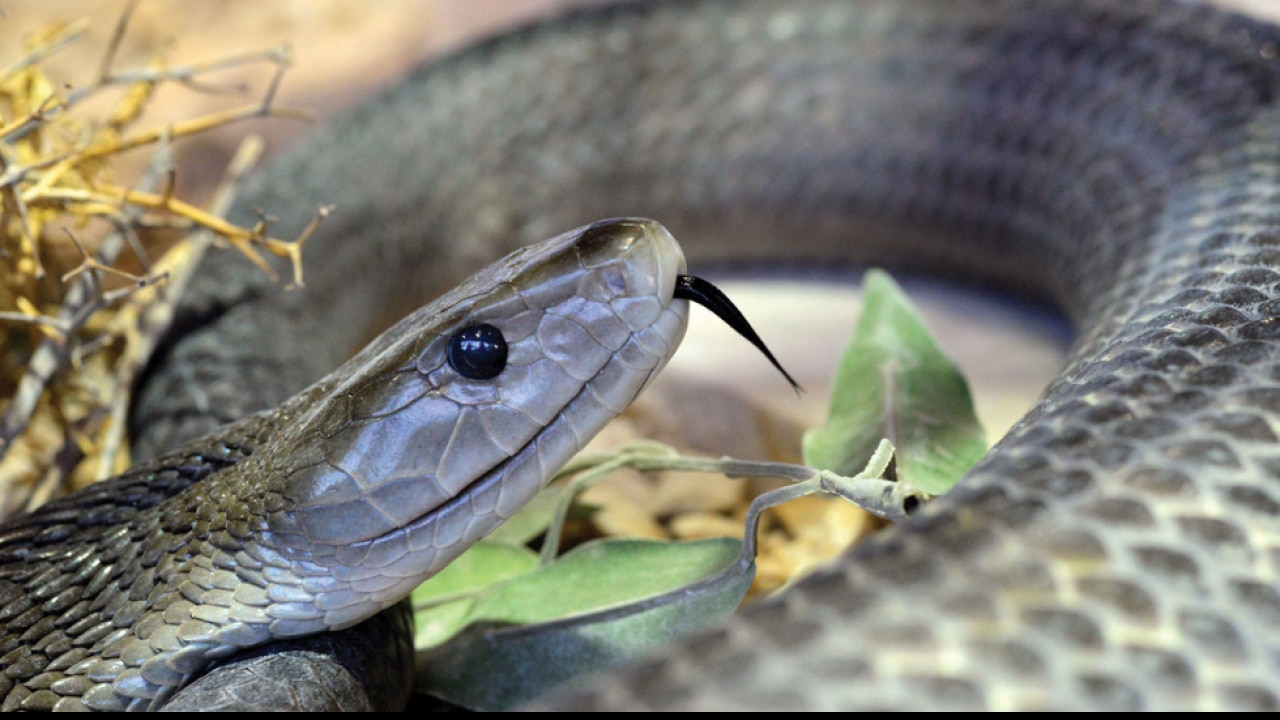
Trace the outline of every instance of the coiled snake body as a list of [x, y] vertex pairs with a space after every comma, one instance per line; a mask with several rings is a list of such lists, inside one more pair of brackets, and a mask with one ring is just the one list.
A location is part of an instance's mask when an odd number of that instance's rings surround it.
[[[279, 296], [233, 259], [215, 259], [204, 269], [178, 334], [156, 366], [134, 415], [144, 448], [159, 449], [281, 400], [338, 363], [397, 299], [453, 285], [483, 259], [596, 218], [634, 213], [659, 218], [683, 242], [692, 267], [711, 262], [868, 262], [960, 274], [1049, 298], [1063, 308], [1080, 331], [1068, 364], [1037, 406], [950, 496], [723, 631], [559, 700], [568, 703], [662, 707], [1271, 708], [1280, 705], [1280, 256], [1280, 31], [1184, 2], [866, 0], [861, 2], [676, 2], [609, 8], [560, 20], [490, 42], [425, 69], [315, 139], [262, 177], [252, 199], [299, 227], [316, 202], [336, 201], [340, 211], [309, 251], [308, 292]], [[24, 661], [5, 647], [6, 677]]]

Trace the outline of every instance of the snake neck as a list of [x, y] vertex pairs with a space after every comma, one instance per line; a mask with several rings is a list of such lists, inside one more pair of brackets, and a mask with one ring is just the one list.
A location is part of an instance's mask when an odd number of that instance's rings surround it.
[[[143, 709], [190, 673], [203, 669], [220, 624], [188, 615], [190, 607], [228, 605], [227, 582], [246, 562], [231, 556], [228, 550], [256, 528], [250, 517], [204, 512], [221, 479], [251, 457], [270, 427], [255, 417], [231, 427], [216, 440], [199, 441], [115, 479], [98, 484], [7, 525], [0, 537], [0, 616], [6, 672], [0, 683], [6, 711], [29, 706], [32, 693], [21, 686], [41, 673], [64, 673], [66, 682], [54, 689], [54, 700], [68, 694], [68, 683], [76, 685], [74, 703], [93, 709]], [[161, 621], [165, 612], [186, 617], [185, 624], [166, 625]], [[138, 635], [147, 638], [146, 652], [139, 655]], [[120, 679], [121, 694], [102, 678]]]
[[23, 686], [39, 676], [56, 677], [51, 700], [93, 710], [152, 710], [211, 663], [238, 650], [279, 637], [310, 633], [326, 627], [315, 620], [314, 604], [322, 589], [303, 569], [298, 548], [273, 548], [266, 518], [283, 507], [280, 497], [262, 486], [263, 460], [283, 438], [277, 415], [261, 413], [111, 480], [105, 481], [8, 524], [0, 536], [0, 623], [4, 623], [0, 683], [4, 711], [33, 707], [33, 692]]

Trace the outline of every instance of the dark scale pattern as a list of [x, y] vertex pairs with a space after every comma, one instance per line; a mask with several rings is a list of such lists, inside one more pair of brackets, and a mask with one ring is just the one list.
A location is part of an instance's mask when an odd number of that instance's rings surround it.
[[[289, 412], [287, 408], [269, 417], [253, 417], [220, 430], [215, 438], [194, 441], [183, 448], [6, 525], [0, 543], [0, 710], [153, 710], [212, 665], [246, 648], [260, 646], [315, 616], [296, 609], [313, 600], [307, 576], [276, 547], [266, 524], [272, 510], [281, 506], [277, 487], [252, 480], [263, 475], [261, 459], [281, 440], [277, 421]], [[403, 672], [373, 672], [371, 658], [397, 658], [398, 667], [408, 663], [409, 614], [403, 608], [353, 630], [302, 643], [307, 658], [327, 658], [319, 679], [297, 671], [297, 657], [252, 667], [252, 676], [271, 686], [277, 697], [298, 697], [320, 709], [385, 709], [385, 698], [403, 698], [408, 680]], [[201, 685], [174, 706], [187, 709], [245, 709], [232, 683], [222, 695]]]
[[[996, 283], [1058, 302], [1080, 330], [1069, 364], [1037, 405], [950, 497], [726, 629], [559, 701], [572, 705], [727, 708], [1274, 709], [1280, 700], [1280, 525], [1279, 374], [1280, 304], [1280, 32], [1244, 19], [1166, 0], [888, 0], [785, 2], [648, 2], [580, 15], [494, 40], [423, 70], [316, 138], [259, 179], [244, 207], [270, 207], [285, 234], [302, 229], [317, 203], [337, 202], [339, 210], [309, 243], [306, 291], [280, 295], [230, 254], [209, 258], [181, 312], [181, 325], [157, 360], [133, 418], [141, 447], [155, 453], [227, 420], [273, 405], [332, 367], [390, 311], [445, 289], [507, 249], [604, 217], [635, 213], [659, 218], [683, 241], [692, 269], [713, 262], [877, 263]], [[69, 582], [49, 572], [47, 597], [3, 589], [5, 704], [47, 705], [56, 696], [110, 704], [97, 690], [134, 658], [79, 658], [84, 648], [109, 645], [117, 631], [101, 617], [129, 616], [134, 599], [82, 600], [115, 581], [96, 553], [86, 554]], [[198, 532], [209, 531], [212, 567], [226, 560], [218, 497], [188, 492]], [[164, 557], [164, 539], [102, 525], [102, 545], [109, 553]], [[7, 541], [11, 553], [75, 553], [58, 521]], [[163, 642], [202, 636], [209, 621], [191, 620]], [[92, 522], [111, 522], [121, 511], [104, 502], [85, 511]], [[125, 698], [150, 692], [144, 673], [116, 688]], [[265, 563], [238, 572], [256, 584], [279, 572]], [[260, 510], [280, 514], [279, 492], [266, 488]], [[49, 632], [46, 605], [58, 610], [67, 630]], [[252, 696], [255, 682], [225, 684], [238, 699]], [[170, 606], [176, 616], [195, 593], [189, 583]], [[260, 460], [281, 469], [292, 456]]]
[[[6, 525], [0, 538], [0, 678], [4, 710], [122, 709], [147, 706], [151, 698], [184, 681], [185, 673], [202, 671], [208, 662], [203, 649], [184, 647], [195, 629], [185, 611], [194, 602], [207, 602], [217, 586], [229, 583], [203, 570], [197, 556], [219, 545], [232, 545], [221, 534], [244, 525], [230, 508], [203, 514], [199, 511], [221, 476], [249, 457], [259, 441], [260, 424], [251, 421], [226, 430], [217, 441], [200, 442], [71, 497], [49, 504], [35, 513]], [[170, 663], [147, 662], [161, 651], [176, 652]], [[147, 641], [146, 647], [133, 642], [135, 635]]]

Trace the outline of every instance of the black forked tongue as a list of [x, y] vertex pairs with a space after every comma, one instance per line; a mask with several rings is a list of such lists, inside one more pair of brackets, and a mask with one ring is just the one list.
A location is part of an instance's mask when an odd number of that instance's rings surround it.
[[781, 365], [735, 305], [722, 291], [706, 280], [690, 275], [677, 275], [673, 297], [695, 302], [708, 309], [763, 353], [768, 360], [785, 378], [798, 394], [803, 389]]

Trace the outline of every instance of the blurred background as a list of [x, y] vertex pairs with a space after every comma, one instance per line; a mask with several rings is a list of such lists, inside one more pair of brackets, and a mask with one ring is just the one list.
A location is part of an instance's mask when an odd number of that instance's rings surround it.
[[[290, 47], [294, 62], [281, 89], [281, 104], [313, 110], [320, 119], [352, 105], [390, 83], [420, 62], [531, 20], [610, 0], [347, 0], [193, 0], [189, 1], [141, 0], [116, 63], [121, 68], [139, 66], [160, 55], [173, 62], [192, 62], [283, 45]], [[0, 61], [13, 55], [26, 35], [52, 22], [87, 18], [91, 24], [86, 36], [72, 48], [49, 59], [45, 65], [53, 76], [73, 84], [89, 83], [98, 66], [113, 27], [126, 3], [122, 0], [6, 0], [0, 3]], [[182, 144], [178, 149], [179, 191], [192, 192], [213, 185], [246, 127], [236, 126]], [[169, 85], [151, 106], [154, 112], [142, 125], [191, 117], [228, 105], [226, 97]], [[306, 124], [294, 121], [255, 121], [248, 126], [269, 139], [269, 152], [279, 152], [291, 136], [306, 132]], [[1216, 0], [1219, 4], [1280, 21], [1280, 0]], [[263, 87], [270, 75], [266, 70], [249, 79], [248, 98]], [[247, 81], [243, 70], [226, 76], [227, 89]]]

